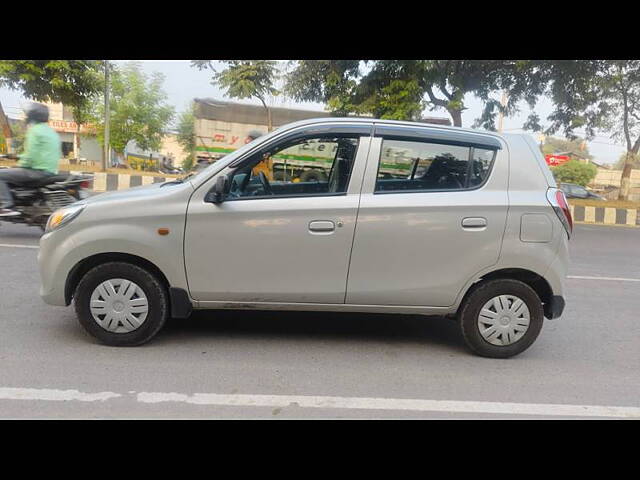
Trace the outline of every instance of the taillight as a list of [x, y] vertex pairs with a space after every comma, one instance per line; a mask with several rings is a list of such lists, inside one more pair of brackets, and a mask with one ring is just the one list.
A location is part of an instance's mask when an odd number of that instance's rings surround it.
[[568, 236], [570, 237], [572, 232], [573, 222], [569, 206], [564, 193], [561, 189], [550, 188], [547, 194], [547, 198], [567, 232]]
[[90, 187], [90, 182], [88, 181], [83, 181], [78, 185], [83, 189], [89, 189]]

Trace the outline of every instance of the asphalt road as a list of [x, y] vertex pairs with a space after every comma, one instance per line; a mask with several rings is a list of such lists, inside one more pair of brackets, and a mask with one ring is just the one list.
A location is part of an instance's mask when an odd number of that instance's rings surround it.
[[454, 321], [407, 316], [322, 313], [245, 312], [232, 311], [200, 313], [188, 320], [172, 320], [152, 343], [138, 348], [116, 348], [99, 345], [78, 325], [72, 308], [46, 306], [38, 296], [37, 251], [36, 247], [40, 233], [36, 228], [0, 225], [0, 418], [497, 418], [588, 418], [640, 416], [640, 323], [636, 313], [640, 308], [640, 229], [577, 225], [571, 243], [572, 264], [567, 282], [567, 307], [561, 319], [546, 322], [537, 341], [529, 350], [510, 360], [477, 358], [466, 351]]

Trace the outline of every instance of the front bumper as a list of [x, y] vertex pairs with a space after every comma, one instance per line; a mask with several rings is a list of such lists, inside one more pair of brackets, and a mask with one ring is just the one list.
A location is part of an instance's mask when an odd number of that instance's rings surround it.
[[[41, 283], [39, 293], [44, 302], [51, 305], [62, 306], [68, 305], [65, 298], [65, 286], [67, 277], [73, 265], [73, 261], [68, 254], [73, 248], [73, 243], [64, 231], [64, 227], [59, 231], [54, 231], [43, 235], [40, 240], [40, 246], [37, 257]], [[54, 234], [57, 238], [53, 239]]]

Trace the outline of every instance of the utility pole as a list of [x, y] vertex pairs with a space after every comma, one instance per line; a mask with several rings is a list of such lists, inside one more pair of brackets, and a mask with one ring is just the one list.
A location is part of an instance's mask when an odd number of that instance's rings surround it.
[[104, 142], [104, 149], [102, 170], [105, 172], [110, 161], [111, 155], [109, 131], [110, 116], [110, 112], [109, 93], [110, 89], [109, 68], [109, 64], [108, 60], [104, 60], [105, 70], [105, 91], [104, 95], [105, 101], [105, 119]]
[[[504, 115], [502, 111], [499, 112], [498, 132], [502, 133], [503, 127], [503, 121]], [[506, 91], [502, 91], [501, 107], [505, 107], [507, 103], [507, 96]]]

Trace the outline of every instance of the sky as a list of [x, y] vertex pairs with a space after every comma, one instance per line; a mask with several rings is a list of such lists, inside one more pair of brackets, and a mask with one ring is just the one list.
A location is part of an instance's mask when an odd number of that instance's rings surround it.
[[[140, 62], [145, 73], [159, 72], [165, 75], [164, 89], [168, 96], [168, 103], [172, 105], [177, 113], [184, 111], [193, 98], [204, 97], [212, 97], [218, 99], [225, 99], [222, 91], [216, 87], [211, 85], [211, 71], [200, 71], [196, 68], [191, 68], [189, 60], [177, 60], [153, 61], [145, 60]], [[618, 145], [606, 134], [601, 134], [588, 143], [588, 149], [598, 163], [615, 163], [625, 150], [624, 146]], [[14, 118], [19, 115], [21, 106], [26, 100], [17, 92], [4, 88], [0, 88], [0, 101], [7, 115]], [[530, 112], [528, 105], [523, 102], [519, 114], [504, 119], [503, 128], [504, 133], [515, 133], [524, 132], [521, 128]], [[482, 102], [469, 94], [465, 99], [465, 105], [469, 108], [463, 114], [463, 127], [470, 127], [475, 119], [481, 114]], [[323, 111], [323, 105], [318, 103], [298, 103], [282, 97], [270, 98], [269, 105], [277, 107], [294, 108]], [[543, 98], [538, 103], [535, 110], [543, 122], [551, 110], [551, 101]], [[450, 118], [445, 110], [424, 111], [424, 116], [430, 116]], [[260, 104], [258, 100], [247, 100], [242, 103]], [[124, 64], [128, 61], [114, 60], [118, 64]], [[525, 132], [530, 134], [538, 140], [537, 135], [530, 132]]]

